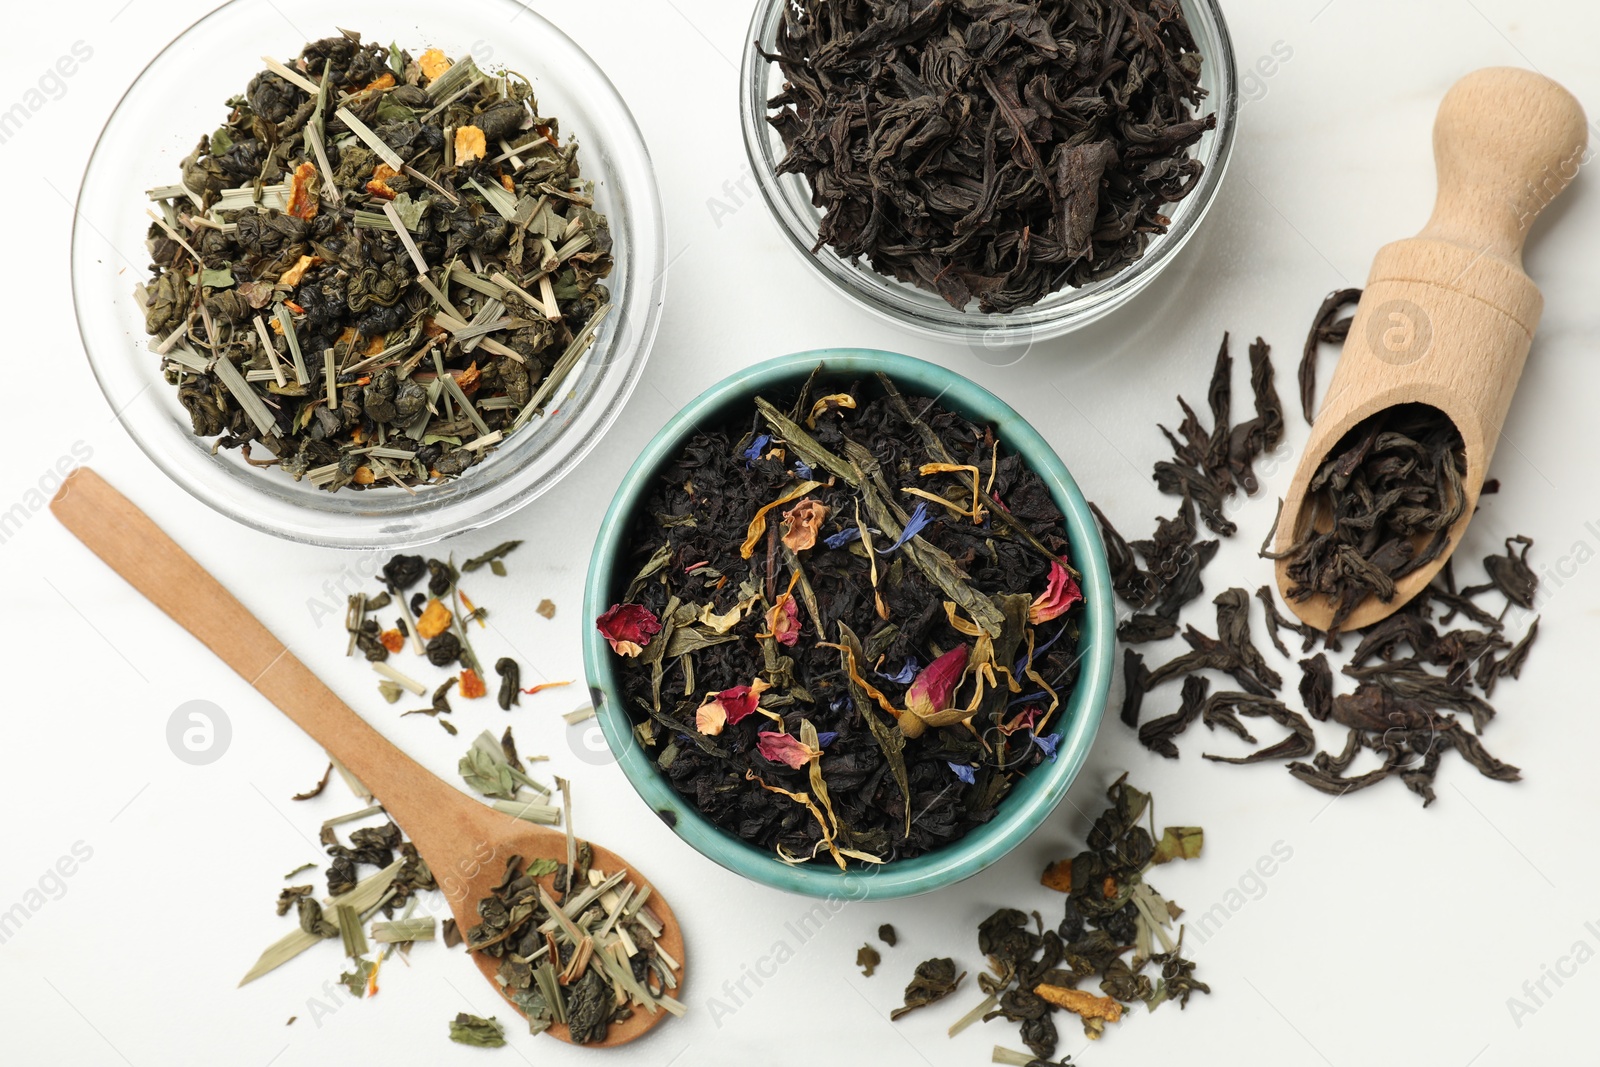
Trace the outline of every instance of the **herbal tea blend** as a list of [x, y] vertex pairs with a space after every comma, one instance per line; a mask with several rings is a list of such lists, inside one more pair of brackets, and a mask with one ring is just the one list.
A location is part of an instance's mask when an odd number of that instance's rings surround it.
[[772, 55], [786, 82], [769, 102], [770, 120], [788, 150], [777, 172], [804, 174], [822, 216], [816, 248], [828, 245], [851, 261], [863, 256], [879, 272], [936, 293], [958, 309], [975, 302], [985, 312], [1017, 311], [1066, 286], [1081, 286], [1116, 273], [1143, 256], [1151, 235], [1166, 232], [1168, 207], [1196, 188], [1204, 166], [1189, 151], [1216, 122], [1215, 113], [1199, 117], [1201, 56], [1179, 5], [1161, 0], [1084, 4], [1060, 0], [845, 3], [800, 0], [787, 6]]
[[663, 470], [633, 526], [627, 589], [596, 624], [621, 659], [623, 698], [640, 744], [678, 791], [717, 826], [788, 861], [882, 862], [939, 848], [991, 818], [1020, 774], [1056, 755], [1056, 717], [1076, 683], [1081, 600], [1063, 521], [1044, 484], [994, 433], [922, 397], [903, 395], [885, 375], [824, 395], [815, 373], [797, 395], [757, 397], [749, 414], [698, 433]]
[[[449, 696], [453, 690], [464, 699], [478, 699], [488, 694], [487, 675], [471, 646], [470, 623], [486, 626], [487, 609], [477, 605], [461, 586], [463, 572], [470, 574], [487, 565], [496, 577], [508, 574], [504, 559], [522, 543], [508, 541], [456, 568], [452, 560], [425, 559], [418, 555], [395, 555], [380, 569], [384, 588], [378, 594], [354, 593], [348, 599], [346, 629], [349, 636], [347, 656], [359, 649], [382, 677], [378, 689], [389, 703], [395, 703], [405, 691], [420, 697], [428, 692], [427, 687], [389, 662], [408, 648], [433, 666], [451, 669], [459, 665], [461, 672], [433, 690], [430, 706], [404, 711], [403, 715], [430, 715], [450, 734], [457, 732], [446, 716], [452, 712]], [[520, 702], [520, 696], [567, 683], [546, 683], [522, 689], [520, 664], [512, 658], [502, 656], [493, 664], [500, 681], [496, 700], [503, 711]], [[385, 630], [376, 613], [392, 606], [398, 609], [393, 626]], [[426, 590], [412, 592], [426, 578]]]
[[508, 858], [503, 882], [477, 907], [483, 922], [467, 933], [468, 947], [500, 960], [498, 978], [504, 992], [528, 1018], [531, 1033], [539, 1033], [558, 1023], [567, 1025], [572, 1042], [583, 1045], [605, 1040], [610, 1024], [628, 1018], [636, 1007], [682, 1014], [685, 1007], [669, 994], [677, 985], [678, 964], [656, 941], [663, 928], [648, 906], [649, 891], [639, 891], [624, 869], [607, 873], [592, 869], [591, 846], [572, 839], [569, 825], [569, 853], [576, 861], [570, 867], [548, 859]]
[[[612, 268], [610, 232], [579, 172], [576, 142], [560, 142], [556, 119], [540, 116], [530, 84], [518, 74], [481, 72], [469, 55], [453, 61], [434, 48], [417, 56], [346, 33], [311, 43], [288, 65], [271, 60], [229, 104], [226, 120], [183, 161], [181, 182], [149, 191], [158, 209], [149, 237], [153, 276], [141, 291], [147, 330], [198, 436], [217, 438], [216, 448], [238, 448], [253, 466], [276, 466], [325, 490], [434, 483], [460, 475], [554, 400], [611, 306], [603, 280]], [[271, 457], [252, 459], [251, 444], [261, 444]]]
[[[952, 1038], [973, 1023], [1001, 1018], [1020, 1025], [1020, 1036], [1032, 1054], [1010, 1053], [994, 1062], [1040, 1064], [1054, 1056], [1059, 1039], [1054, 1014], [1063, 1010], [1078, 1017], [1086, 1036], [1095, 1041], [1137, 1003], [1152, 1012], [1171, 999], [1185, 1009], [1192, 993], [1210, 993], [1210, 987], [1194, 978], [1195, 964], [1182, 957], [1182, 927], [1174, 937], [1170, 931], [1183, 910], [1160, 895], [1144, 879], [1150, 868], [1173, 861], [1199, 858], [1205, 838], [1199, 827], [1167, 827], [1157, 839], [1150, 796], [1126, 784], [1126, 773], [1107, 790], [1111, 805], [1093, 822], [1084, 852], [1048, 865], [1041, 878], [1042, 885], [1067, 895], [1063, 919], [1055, 930], [1046, 930], [1040, 914], [1007, 907], [998, 909], [977, 927], [977, 945], [990, 967], [976, 979], [985, 999], [948, 1029]], [[1097, 978], [1100, 995], [1080, 986]]]
[[[1254, 593], [1281, 671], [1254, 641], [1250, 593], [1235, 587], [1214, 596], [1214, 636], [1182, 618], [1184, 607], [1204, 594], [1201, 572], [1218, 551], [1216, 540], [1200, 540], [1195, 511], [1213, 531], [1228, 537], [1237, 529], [1224, 507], [1238, 488], [1254, 491], [1253, 459], [1280, 439], [1282, 424], [1267, 347], [1259, 339], [1251, 349], [1251, 381], [1256, 394], [1256, 418], [1230, 427], [1231, 364], [1225, 343], [1217, 357], [1208, 397], [1214, 422], [1209, 432], [1187, 402], [1178, 435], [1165, 431], [1175, 456], [1154, 466], [1158, 487], [1183, 499], [1176, 518], [1159, 520], [1153, 537], [1129, 543], [1097, 508], [1115, 589], [1135, 611], [1118, 626], [1125, 647], [1123, 720], [1153, 752], [1177, 759], [1177, 738], [1196, 722], [1229, 732], [1254, 749], [1239, 755], [1203, 754], [1214, 762], [1245, 764], [1283, 760], [1293, 777], [1335, 796], [1396, 777], [1429, 804], [1439, 763], [1451, 749], [1492, 780], [1516, 781], [1521, 772], [1489, 754], [1478, 738], [1495, 713], [1487, 700], [1500, 678], [1519, 677], [1538, 630], [1535, 618], [1518, 637], [1507, 633], [1507, 610], [1531, 611], [1538, 579], [1525, 559], [1532, 541], [1518, 536], [1484, 562], [1488, 582], [1457, 590], [1453, 559], [1433, 583], [1386, 620], [1369, 628], [1337, 673], [1355, 681], [1354, 692], [1338, 692], [1332, 654], [1342, 650], [1337, 628], [1324, 633], [1282, 614], [1268, 585]], [[1333, 452], [1318, 474], [1318, 488], [1330, 491], [1333, 525], [1297, 544], [1293, 575], [1312, 592], [1360, 599], [1439, 550], [1460, 502], [1459, 433], [1434, 409], [1385, 412], [1383, 426], [1361, 426]], [[1335, 321], [1338, 311], [1359, 299], [1359, 290], [1332, 294], [1317, 313], [1302, 362], [1301, 386], [1314, 387], [1316, 345], [1343, 338], [1349, 320]], [[1181, 635], [1188, 650], [1152, 667], [1134, 646]], [[1245, 722], [1249, 718], [1268, 719], [1283, 733], [1279, 740], [1261, 745]], [[1147, 696], [1181, 690], [1164, 713], [1145, 719]], [[1333, 722], [1346, 731], [1338, 743], [1324, 747], [1315, 722]], [[1496, 615], [1475, 602], [1484, 593], [1500, 593], [1505, 607]], [[1286, 672], [1296, 676], [1299, 708], [1284, 694]], [[1406, 537], [1419, 530], [1431, 537], [1415, 555]], [[1302, 639], [1298, 661], [1283, 638], [1285, 631]], [[1364, 751], [1376, 757], [1376, 766], [1353, 767]], [[1319, 639], [1327, 651], [1307, 657]]]

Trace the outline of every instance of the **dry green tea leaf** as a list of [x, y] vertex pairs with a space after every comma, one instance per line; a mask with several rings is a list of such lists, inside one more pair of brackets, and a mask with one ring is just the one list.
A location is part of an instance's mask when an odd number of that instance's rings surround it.
[[466, 1013], [459, 1013], [449, 1024], [449, 1035], [451, 1040], [461, 1044], [485, 1048], [501, 1047], [505, 1045], [504, 1027], [493, 1017], [487, 1019]]

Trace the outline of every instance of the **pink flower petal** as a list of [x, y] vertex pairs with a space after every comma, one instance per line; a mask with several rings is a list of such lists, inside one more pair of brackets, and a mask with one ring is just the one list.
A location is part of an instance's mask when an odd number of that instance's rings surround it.
[[960, 645], [937, 658], [921, 671], [908, 689], [906, 699], [908, 709], [924, 719], [948, 707], [954, 691], [965, 673], [970, 651], [966, 645]]
[[596, 622], [596, 627], [607, 640], [616, 653], [627, 656], [637, 656], [650, 641], [662, 628], [660, 621], [649, 609], [640, 604], [629, 603], [613, 605]]
[[768, 611], [766, 618], [769, 632], [781, 645], [790, 646], [796, 645], [800, 633], [799, 610], [797, 601], [791, 595], [783, 594], [776, 605]]
[[1029, 609], [1029, 622], [1036, 625], [1056, 618], [1084, 599], [1077, 582], [1066, 568], [1058, 561], [1052, 561], [1051, 569], [1045, 592], [1036, 597]]
[[817, 752], [791, 735], [769, 731], [763, 731], [758, 734], [758, 752], [770, 762], [785, 764], [794, 769], [798, 769], [806, 765]]

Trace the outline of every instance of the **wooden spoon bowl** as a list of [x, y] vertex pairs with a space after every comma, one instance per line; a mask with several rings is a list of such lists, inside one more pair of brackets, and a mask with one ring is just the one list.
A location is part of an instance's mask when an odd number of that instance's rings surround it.
[[[360, 718], [288, 651], [250, 612], [136, 506], [87, 467], [69, 474], [50, 507], [62, 524], [131, 585], [209, 648], [335, 757], [368, 788], [406, 834], [435, 875], [463, 935], [479, 922], [477, 906], [502, 880], [508, 858], [568, 860], [565, 834], [497, 812], [434, 777]], [[664, 1009], [652, 1014], [636, 1006], [629, 1019], [610, 1025], [606, 1039], [587, 1047], [610, 1047], [634, 1041], [669, 1016]], [[657, 942], [681, 964], [685, 959], [681, 928], [666, 901], [652, 890], [648, 906], [664, 928]], [[651, 886], [635, 867], [612, 851], [592, 843], [593, 867], [609, 874], [625, 869], [640, 892]], [[494, 986], [499, 960], [474, 952], [477, 964]], [[571, 1040], [565, 1025], [554, 1025], [549, 1032], [562, 1040]]]
[[[1462, 538], [1475, 508], [1542, 310], [1543, 297], [1522, 266], [1522, 248], [1534, 219], [1568, 184], [1587, 155], [1587, 128], [1583, 109], [1565, 89], [1539, 74], [1515, 68], [1488, 68], [1465, 76], [1451, 88], [1440, 105], [1433, 134], [1439, 189], [1432, 217], [1418, 236], [1386, 245], [1376, 256], [1341, 357], [1286, 498], [1274, 547], [1281, 557], [1313, 521], [1307, 486], [1331, 450], [1364, 419], [1401, 404], [1427, 404], [1441, 411], [1460, 431], [1465, 452], [1464, 511], [1450, 530], [1449, 545], [1438, 559], [1397, 581], [1397, 594], [1387, 603], [1368, 596], [1343, 623], [1348, 631], [1371, 625], [1399, 609], [1431, 582]], [[1293, 601], [1286, 560], [1279, 559], [1276, 579], [1287, 604], [1304, 621], [1324, 631], [1330, 626], [1336, 605], [1323, 595]]]

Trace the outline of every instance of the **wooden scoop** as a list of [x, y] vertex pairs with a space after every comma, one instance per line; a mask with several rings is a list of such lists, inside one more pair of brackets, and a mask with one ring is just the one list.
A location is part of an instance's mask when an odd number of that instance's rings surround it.
[[[1386, 245], [1377, 254], [1329, 389], [1286, 497], [1274, 548], [1281, 554], [1302, 535], [1314, 509], [1307, 506], [1307, 485], [1328, 453], [1362, 420], [1396, 404], [1421, 403], [1440, 409], [1459, 429], [1465, 446], [1464, 509], [1440, 558], [1399, 580], [1396, 596], [1386, 604], [1369, 595], [1344, 622], [1344, 629], [1364, 628], [1398, 610], [1431, 581], [1460, 540], [1471, 518], [1542, 311], [1543, 297], [1522, 268], [1522, 247], [1535, 217], [1567, 186], [1585, 159], [1587, 132], [1583, 109], [1564, 88], [1537, 73], [1515, 68], [1487, 68], [1465, 76], [1452, 87], [1440, 105], [1433, 133], [1439, 192], [1431, 219], [1418, 236]], [[1324, 595], [1290, 601], [1286, 560], [1277, 564], [1278, 585], [1291, 609], [1304, 621], [1326, 631], [1336, 605]]]
[[[503, 877], [508, 857], [567, 859], [565, 835], [497, 812], [430, 775], [341, 702], [220, 584], [126, 498], [90, 469], [80, 468], [69, 475], [51, 505], [52, 512], [74, 535], [141, 593], [202, 642], [350, 770], [371, 791], [415, 845], [447, 896], [456, 922], [463, 933], [479, 922], [475, 907]], [[637, 1039], [669, 1015], [663, 1008], [652, 1014], [636, 1006], [628, 1020], [610, 1025], [607, 1038], [589, 1047], [612, 1047]], [[685, 959], [681, 930], [667, 902], [652, 890], [648, 905], [664, 928], [658, 943], [680, 963]], [[651, 885], [634, 866], [606, 848], [593, 844], [593, 866], [609, 873], [624, 869], [641, 892]], [[492, 983], [500, 961], [481, 953], [472, 954]], [[557, 1024], [548, 1032], [570, 1042], [567, 1026]]]

